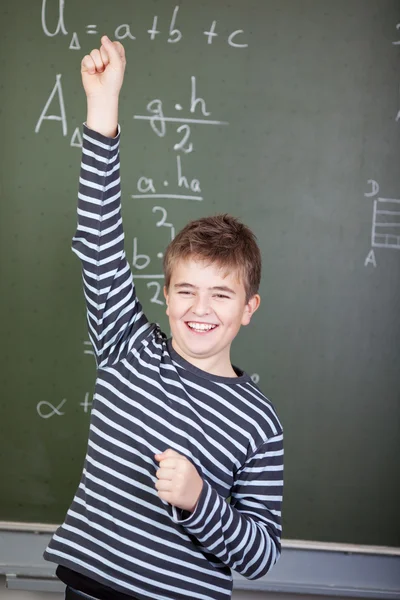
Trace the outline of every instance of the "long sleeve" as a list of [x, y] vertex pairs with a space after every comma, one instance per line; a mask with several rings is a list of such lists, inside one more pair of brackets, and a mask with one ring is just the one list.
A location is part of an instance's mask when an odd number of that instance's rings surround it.
[[237, 473], [232, 491], [230, 504], [216, 492], [206, 480], [196, 508], [189, 518], [183, 520], [179, 519], [177, 510], [173, 511], [175, 521], [185, 528], [187, 532], [196, 537], [202, 547], [232, 569], [249, 579], [256, 579], [265, 575], [278, 560], [281, 550], [281, 509], [283, 489], [283, 434], [278, 434], [261, 445]]
[[116, 138], [110, 139], [84, 126], [82, 156], [79, 184], [78, 203], [78, 224], [76, 233], [73, 238], [72, 249], [82, 261], [84, 292], [86, 303], [89, 334], [94, 350], [98, 367], [114, 363], [148, 330], [150, 326], [135, 295], [135, 289], [129, 264], [126, 259], [124, 248], [124, 236], [122, 223], [119, 149], [120, 131]]

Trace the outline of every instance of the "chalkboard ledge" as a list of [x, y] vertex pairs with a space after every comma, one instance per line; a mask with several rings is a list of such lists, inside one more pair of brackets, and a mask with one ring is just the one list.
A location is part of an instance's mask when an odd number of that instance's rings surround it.
[[[282, 555], [278, 563], [268, 575], [256, 581], [250, 581], [234, 573], [234, 589], [275, 593], [314, 595], [347, 598], [360, 598], [400, 600], [400, 549], [394, 548], [368, 547], [319, 543], [295, 540], [284, 540], [282, 546]], [[0, 574], [5, 576], [7, 588], [14, 589], [48, 592], [62, 592], [63, 586], [55, 576], [55, 566], [43, 560], [42, 554], [56, 526], [33, 524], [20, 524], [2, 523], [0, 527]]]

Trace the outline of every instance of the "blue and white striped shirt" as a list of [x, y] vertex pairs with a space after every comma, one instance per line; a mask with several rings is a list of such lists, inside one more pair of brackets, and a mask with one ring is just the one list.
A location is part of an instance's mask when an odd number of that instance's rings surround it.
[[[148, 321], [136, 296], [130, 268], [125, 256], [121, 209], [119, 138], [110, 139], [85, 127], [79, 190], [78, 225], [72, 248], [82, 262], [89, 333], [97, 359], [97, 377], [91, 415], [88, 445], [81, 481], [64, 522], [53, 536], [44, 554], [45, 558], [78, 572], [118, 591], [141, 599], [174, 600], [227, 600], [232, 596], [231, 568], [252, 580], [265, 575], [280, 556], [282, 490], [283, 486], [283, 442], [282, 427], [272, 405], [246, 373], [238, 373], [238, 377], [221, 377], [200, 370], [179, 356], [156, 325]], [[204, 482], [202, 493], [193, 514], [184, 513], [159, 498], [155, 488], [157, 464], [153, 454], [172, 448], [189, 459], [196, 467]]]

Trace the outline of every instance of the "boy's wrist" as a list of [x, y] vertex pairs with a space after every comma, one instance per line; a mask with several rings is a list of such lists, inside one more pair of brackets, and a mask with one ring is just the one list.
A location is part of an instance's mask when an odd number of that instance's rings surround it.
[[89, 128], [107, 137], [113, 138], [117, 135], [118, 127], [118, 96], [112, 96], [107, 98], [101, 97], [87, 98], [87, 118], [86, 123]]

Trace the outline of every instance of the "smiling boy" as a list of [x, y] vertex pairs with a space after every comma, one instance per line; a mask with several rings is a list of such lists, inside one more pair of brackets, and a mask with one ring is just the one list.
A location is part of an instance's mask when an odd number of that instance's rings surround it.
[[242, 325], [247, 325], [259, 305], [260, 253], [251, 230], [229, 215], [205, 218], [189, 223], [169, 245], [164, 258], [166, 305], [173, 339], [168, 340], [155, 324], [148, 321], [137, 298], [129, 265], [125, 257], [120, 200], [118, 101], [125, 70], [125, 55], [122, 45], [103, 36], [101, 48], [84, 57], [81, 71], [88, 103], [79, 186], [78, 226], [72, 247], [82, 262], [89, 333], [97, 360], [97, 376], [90, 423], [88, 446], [79, 487], [63, 524], [58, 528], [45, 552], [45, 558], [58, 564], [57, 575], [67, 584], [66, 598], [96, 598], [100, 600], [158, 599], [163, 600], [228, 600], [232, 593], [232, 569], [253, 580], [267, 574], [280, 555], [283, 454], [282, 427], [272, 405], [245, 374], [230, 363], [230, 346]]
[[230, 377], [236, 377], [230, 358], [230, 347], [241, 326], [249, 323], [252, 315], [259, 306], [260, 298], [256, 292], [258, 288], [261, 268], [261, 258], [254, 236], [249, 229], [227, 214], [215, 217], [203, 218], [188, 224], [168, 247], [164, 259], [165, 284], [164, 291], [172, 336], [172, 346], [184, 358], [196, 366], [210, 373]]

